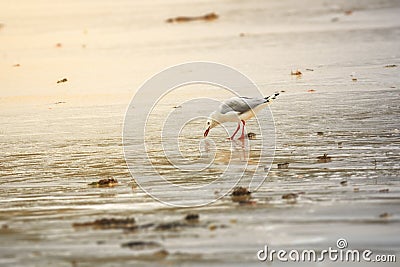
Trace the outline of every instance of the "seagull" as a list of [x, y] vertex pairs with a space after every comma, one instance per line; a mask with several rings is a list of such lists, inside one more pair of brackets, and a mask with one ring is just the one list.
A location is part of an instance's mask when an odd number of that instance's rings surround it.
[[229, 99], [222, 102], [218, 109], [210, 114], [207, 123], [206, 129], [204, 133], [204, 137], [208, 136], [210, 130], [220, 124], [227, 122], [237, 122], [238, 124], [237, 128], [231, 137], [227, 139], [233, 140], [240, 128], [241, 123], [243, 124], [242, 133], [239, 139], [244, 139], [244, 133], [245, 121], [255, 116], [259, 111], [263, 109], [274, 100], [275, 100], [279, 93], [276, 93], [272, 95], [264, 98], [238, 97], [234, 97]]

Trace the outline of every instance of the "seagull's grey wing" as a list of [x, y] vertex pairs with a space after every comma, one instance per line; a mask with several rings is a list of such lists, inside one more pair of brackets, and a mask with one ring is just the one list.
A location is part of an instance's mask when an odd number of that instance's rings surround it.
[[268, 102], [267, 99], [263, 98], [259, 98], [239, 97], [233, 97], [223, 102], [220, 107], [220, 113], [223, 114], [233, 111], [239, 114], [239, 115], [248, 111], [264, 103]]

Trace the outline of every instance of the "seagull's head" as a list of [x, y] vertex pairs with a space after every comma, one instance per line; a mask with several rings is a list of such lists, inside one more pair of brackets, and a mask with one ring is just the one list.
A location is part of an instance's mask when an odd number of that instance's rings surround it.
[[218, 125], [219, 123], [218, 121], [214, 119], [215, 115], [214, 111], [210, 116], [206, 123], [206, 129], [204, 133], [204, 137], [208, 137], [207, 136], [210, 130]]

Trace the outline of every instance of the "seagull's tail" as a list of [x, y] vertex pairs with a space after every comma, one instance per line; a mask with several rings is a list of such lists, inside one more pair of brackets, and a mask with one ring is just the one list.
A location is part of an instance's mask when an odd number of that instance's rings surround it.
[[271, 103], [272, 101], [276, 99], [279, 94], [280, 93], [274, 93], [274, 94], [264, 98], [266, 101], [264, 102], [268, 103], [267, 102]]

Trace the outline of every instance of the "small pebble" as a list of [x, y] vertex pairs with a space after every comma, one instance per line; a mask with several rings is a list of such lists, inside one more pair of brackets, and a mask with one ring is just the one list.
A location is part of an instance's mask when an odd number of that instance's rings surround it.
[[331, 157], [329, 156], [325, 153], [323, 156], [319, 156], [317, 157], [318, 161], [318, 163], [327, 163], [331, 161]]
[[378, 216], [381, 218], [387, 218], [391, 216], [392, 215], [386, 212], [383, 213]]
[[231, 198], [233, 202], [235, 202], [248, 201], [251, 197], [251, 193], [247, 188], [241, 187], [235, 187], [231, 195]]
[[347, 10], [343, 12], [345, 13], [343, 14], [348, 15], [350, 15], [354, 12], [351, 10]]
[[195, 222], [199, 221], [199, 214], [190, 213], [185, 216], [185, 220], [189, 222]]
[[288, 169], [289, 167], [289, 163], [287, 162], [283, 163], [278, 163], [277, 165], [278, 169]]
[[299, 70], [295, 70], [297, 71], [291, 71], [291, 75], [298, 76], [302, 75], [302, 72]]
[[282, 194], [282, 199], [284, 199], [291, 200], [296, 199], [298, 198], [298, 194], [294, 193], [288, 193], [283, 195]]
[[235, 187], [232, 193], [232, 196], [237, 196], [250, 195], [251, 193], [247, 188], [243, 187]]
[[248, 139], [251, 140], [255, 140], [256, 138], [256, 134], [252, 132], [249, 132], [247, 135]]
[[217, 229], [217, 226], [214, 224], [210, 224], [212, 225], [208, 225], [210, 226], [208, 227], [210, 231], [213, 231]]

